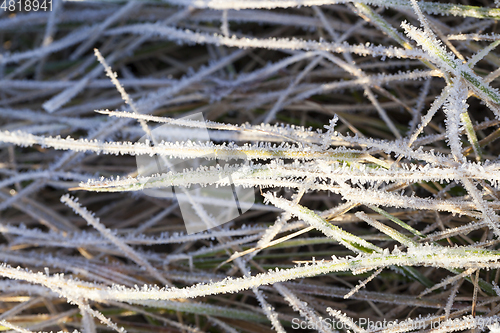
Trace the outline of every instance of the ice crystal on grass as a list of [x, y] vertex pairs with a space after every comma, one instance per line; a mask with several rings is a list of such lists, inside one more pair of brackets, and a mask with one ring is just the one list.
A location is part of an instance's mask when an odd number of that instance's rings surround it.
[[3, 52], [0, 56], [0, 261], [1, 328], [22, 332], [53, 331], [159, 331], [162, 324], [179, 331], [286, 332], [299, 327], [329, 333], [341, 326], [345, 331], [376, 332], [499, 330], [498, 283], [500, 276], [500, 192], [499, 136], [500, 110], [498, 43], [494, 22], [500, 18], [499, 8], [415, 0], [268, 1], [171, 0], [154, 2], [53, 2], [53, 11], [19, 12], [0, 15]]

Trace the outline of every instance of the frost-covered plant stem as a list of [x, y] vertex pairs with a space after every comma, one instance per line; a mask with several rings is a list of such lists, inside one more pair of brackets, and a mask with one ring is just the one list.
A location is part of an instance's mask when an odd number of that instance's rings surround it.
[[[494, 21], [500, 18], [500, 9], [429, 1], [377, 0], [280, 0], [220, 1], [169, 0], [157, 2], [54, 2], [53, 10], [0, 15], [3, 52], [0, 56], [0, 271], [1, 329], [100, 332], [103, 324], [116, 331], [159, 331], [163, 324], [181, 331], [261, 332], [262, 325], [284, 333], [300, 323], [324, 333], [336, 330], [323, 324], [330, 319], [354, 332], [412, 332], [412, 325], [435, 325], [438, 332], [474, 329], [495, 331], [499, 325], [481, 325], [481, 320], [499, 321], [498, 299], [499, 259], [500, 166], [498, 145], [500, 118], [498, 36]], [[238, 216], [219, 226], [237, 203], [216, 193], [227, 188], [236, 199], [243, 190], [255, 195], [255, 202], [238, 201]], [[394, 327], [380, 329], [361, 324], [357, 312], [368, 318], [399, 320]], [[187, 211], [210, 228], [203, 232], [187, 234]], [[166, 167], [144, 174], [139, 162], [150, 155]], [[206, 121], [189, 120], [189, 116], [201, 113]]]

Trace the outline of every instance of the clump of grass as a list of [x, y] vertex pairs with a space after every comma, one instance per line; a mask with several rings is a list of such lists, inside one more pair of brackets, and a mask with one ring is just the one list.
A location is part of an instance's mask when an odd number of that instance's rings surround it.
[[[498, 144], [500, 118], [496, 22], [500, 9], [449, 3], [405, 1], [300, 2], [288, 1], [170, 1], [158, 2], [54, 2], [51, 11], [5, 13], [0, 17], [3, 51], [0, 60], [0, 123], [1, 161], [0, 220], [1, 242], [0, 328], [24, 332], [56, 330], [91, 332], [108, 330], [136, 332], [142, 331], [217, 332], [314, 331], [399, 332], [435, 329], [441, 331], [498, 330], [500, 210]], [[210, 187], [255, 194], [255, 202], [243, 202], [237, 217], [225, 223], [231, 203], [203, 190]], [[197, 233], [188, 227], [187, 209], [210, 228]], [[154, 161], [163, 167], [159, 172], [142, 173], [139, 161]], [[210, 160], [211, 166], [192, 163], [190, 168], [172, 168], [179, 161]], [[208, 203], [224, 213], [220, 216], [206, 209]]]

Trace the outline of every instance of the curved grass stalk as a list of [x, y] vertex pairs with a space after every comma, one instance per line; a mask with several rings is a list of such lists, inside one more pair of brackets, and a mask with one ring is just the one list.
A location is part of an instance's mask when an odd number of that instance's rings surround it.
[[[75, 3], [62, 5], [55, 13], [0, 15], [5, 52], [0, 57], [0, 105], [2, 154], [0, 187], [2, 236], [0, 298], [6, 305], [1, 318], [21, 326], [34, 321], [31, 331], [49, 326], [70, 315], [70, 324], [88, 333], [94, 332], [94, 316], [118, 332], [123, 324], [129, 330], [156, 329], [166, 317], [177, 330], [196, 331], [202, 328], [233, 331], [238, 326], [258, 332], [258, 322], [285, 332], [292, 308], [310, 324], [318, 324], [327, 312], [354, 332], [373, 331], [343, 314], [366, 310], [366, 316], [411, 317], [415, 307], [431, 316], [406, 320], [382, 332], [406, 332], [410, 324], [426, 325], [441, 319], [440, 332], [474, 328], [481, 318], [498, 319], [495, 294], [500, 268], [499, 240], [500, 166], [494, 142], [499, 121], [485, 119], [490, 110], [500, 120], [500, 93], [496, 90], [498, 37], [491, 19], [500, 18], [500, 9], [443, 3], [396, 0], [166, 0], [181, 7], [152, 2], [145, 5], [109, 3]], [[150, 197], [166, 188], [210, 185], [280, 190], [262, 195], [271, 205], [264, 205], [256, 190], [257, 204], [243, 203], [240, 209], [252, 209], [223, 228], [186, 236], [176, 201], [188, 199], [202, 220], [214, 223], [217, 218], [198, 207], [208, 203], [224, 210], [233, 203], [210, 195], [182, 193]], [[157, 155], [163, 160], [211, 157], [226, 161], [243, 158], [248, 164], [175, 171], [135, 178], [134, 155]], [[129, 79], [119, 82], [108, 65], [99, 58], [123, 99], [102, 80], [91, 80], [103, 69], [92, 68], [94, 60], [88, 52], [98, 37], [106, 54], [120, 57], [118, 71]], [[67, 197], [63, 196], [99, 232], [65, 216], [69, 209], [57, 201], [73, 180], [82, 181], [77, 196], [102, 218], [102, 222]], [[181, 127], [168, 132], [163, 143], [133, 144], [138, 137], [150, 132], [147, 121]], [[424, 29], [397, 24], [410, 9], [415, 12]], [[362, 274], [361, 282], [352, 289], [329, 286], [332, 281], [349, 282], [354, 274]], [[199, 122], [175, 118], [197, 111], [218, 122]], [[384, 291], [360, 291], [368, 282], [384, 278]], [[278, 108], [275, 119], [288, 125], [255, 124]], [[476, 95], [487, 107], [467, 105], [468, 97]], [[46, 311], [50, 319], [16, 319]], [[391, 286], [411, 291], [414, 296], [391, 294]], [[456, 294], [470, 297], [476, 317], [465, 316], [471, 308], [468, 298], [456, 299]], [[176, 284], [164, 289], [152, 284], [163, 279]], [[377, 29], [368, 29], [356, 14], [371, 21]], [[136, 113], [109, 111], [123, 108], [123, 101]], [[123, 83], [135, 90], [133, 101], [123, 88]], [[32, 273], [46, 266], [58, 274]], [[364, 220], [381, 232], [368, 234]], [[25, 292], [43, 297], [45, 308]], [[58, 40], [49, 43], [47, 36], [57, 29]], [[34, 112], [44, 105], [58, 113]], [[451, 295], [439, 288], [455, 283]], [[396, 241], [407, 249], [387, 250]], [[342, 312], [321, 307], [325, 300]], [[335, 304], [346, 295], [357, 301]], [[123, 118], [105, 122], [100, 114]], [[464, 58], [449, 53], [446, 47], [460, 51]], [[275, 12], [255, 8], [292, 8]], [[366, 215], [362, 204], [379, 214]], [[223, 294], [247, 291], [231, 299]], [[445, 306], [443, 317], [431, 312]], [[271, 228], [276, 212], [285, 211]], [[392, 140], [406, 131], [408, 139]], [[471, 146], [462, 147], [465, 133]], [[63, 297], [68, 303], [52, 307]], [[450, 14], [468, 19], [439, 17]], [[470, 280], [475, 289], [461, 283]], [[426, 13], [441, 15], [426, 19]], [[475, 162], [466, 155], [475, 152]], [[222, 12], [202, 8], [222, 8]], [[65, 60], [72, 53], [75, 61]], [[369, 301], [371, 308], [359, 304]]]
[[392, 47], [384, 47], [373, 45], [350, 45], [346, 43], [332, 43], [311, 41], [307, 41], [296, 39], [267, 39], [247, 38], [227, 37], [220, 35], [211, 35], [203, 33], [199, 33], [187, 30], [182, 30], [150, 24], [139, 24], [141, 25], [130, 26], [109, 30], [107, 35], [120, 35], [125, 33], [146, 34], [153, 34], [161, 36], [170, 40], [177, 40], [185, 42], [193, 42], [201, 44], [207, 44], [224, 45], [228, 47], [250, 48], [255, 47], [260, 48], [290, 50], [317, 51], [322, 51], [338, 53], [349, 52], [365, 56], [369, 55], [374, 56], [403, 58], [432, 60], [427, 53], [417, 50], [408, 50]]
[[202, 284], [182, 289], [173, 288], [167, 289], [140, 290], [117, 287], [110, 289], [96, 288], [95, 284], [88, 284], [65, 279], [60, 276], [48, 277], [40, 273], [33, 273], [8, 267], [4, 265], [0, 267], [0, 275], [6, 277], [28, 281], [59, 290], [65, 297], [72, 295], [79, 298], [97, 301], [113, 300], [144, 304], [150, 300], [168, 300], [182, 298], [192, 298], [223, 293], [231, 293], [263, 285], [267, 285], [299, 278], [335, 272], [347, 271], [358, 272], [392, 266], [425, 266], [455, 268], [462, 268], [483, 267], [487, 265], [491, 268], [500, 268], [500, 252], [467, 247], [447, 248], [423, 245], [415, 247], [409, 247], [407, 252], [396, 250], [392, 253], [386, 252], [367, 255], [359, 255], [355, 258], [340, 259], [303, 266], [298, 266], [291, 269], [271, 271], [247, 278], [240, 278], [236, 279], [228, 278], [222, 281], [208, 284]]
[[183, 158], [215, 158], [223, 160], [240, 159], [265, 159], [288, 158], [302, 160], [318, 159], [348, 161], [357, 161], [363, 154], [356, 151], [343, 148], [326, 151], [312, 148], [305, 150], [301, 147], [296, 147], [285, 144], [278, 146], [274, 145], [251, 145], [237, 146], [232, 144], [226, 145], [216, 145], [211, 142], [201, 144], [189, 142], [185, 144], [165, 142], [153, 147], [147, 144], [124, 142], [105, 142], [94, 140], [66, 138], [42, 137], [23, 132], [0, 131], [0, 141], [26, 146], [37, 144], [55, 149], [77, 151], [81, 152], [90, 151], [100, 154], [128, 155], [153, 155]]
[[[265, 198], [276, 206], [285, 210], [300, 218], [329, 237], [334, 239], [344, 246], [356, 253], [383, 253], [382, 249], [358, 237], [353, 235], [334, 225], [328, 222], [310, 210], [297, 204], [294, 206], [288, 201], [281, 198], [276, 198], [269, 194], [264, 194]], [[424, 276], [411, 267], [403, 267], [402, 269], [406, 275], [407, 274], [424, 285], [431, 286], [432, 282]]]

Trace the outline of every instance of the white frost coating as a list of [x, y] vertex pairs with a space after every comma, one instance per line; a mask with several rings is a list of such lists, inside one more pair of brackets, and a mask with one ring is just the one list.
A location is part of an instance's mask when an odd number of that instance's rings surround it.
[[225, 37], [217, 34], [211, 35], [203, 33], [199, 33], [188, 30], [183, 30], [151, 24], [141, 24], [137, 25], [112, 29], [108, 31], [107, 35], [118, 35], [126, 33], [143, 34], [154, 34], [174, 41], [191, 42], [202, 44], [207, 44], [224, 45], [229, 47], [281, 49], [290, 50], [319, 51], [327, 51], [337, 53], [350, 52], [361, 55], [368, 55], [388, 57], [404, 58], [427, 59], [429, 55], [419, 50], [408, 50], [392, 47], [385, 47], [374, 45], [350, 45], [347, 43], [335, 43], [308, 41], [298, 39], [272, 38], [267, 39], [247, 38], [238, 38], [234, 35], [231, 37]]
[[[411, 0], [325, 0], [171, 0], [180, 7], [157, 3], [65, 3], [59, 12], [1, 15], [0, 29], [5, 36], [56, 36], [57, 41], [25, 43], [7, 39], [0, 60], [7, 75], [0, 82], [3, 125], [0, 136], [4, 159], [0, 161], [0, 210], [8, 209], [0, 226], [4, 247], [0, 254], [0, 291], [20, 297], [14, 301], [3, 294], [5, 325], [20, 322], [15, 316], [45, 297], [44, 302], [69, 301], [72, 325], [88, 333], [95, 332], [94, 317], [120, 332], [119, 327], [103, 315], [108, 311], [120, 325], [124, 314], [134, 312], [175, 327], [190, 332], [201, 332], [190, 324], [213, 323], [217, 329], [235, 332], [229, 317], [242, 323], [259, 322], [284, 333], [282, 322], [293, 308], [308, 326], [320, 324], [325, 311], [322, 299], [349, 297], [357, 302], [344, 302], [342, 311], [326, 310], [349, 331], [374, 331], [348, 317], [358, 302], [373, 302], [367, 312], [395, 313], [403, 307], [386, 309], [389, 303], [429, 313], [444, 307], [443, 315], [414, 317], [377, 332], [407, 332], [412, 325], [427, 325], [440, 320], [436, 333], [478, 328], [482, 319], [499, 320], [494, 314], [484, 318], [479, 314], [496, 299], [492, 297], [470, 297], [478, 312], [469, 317], [468, 291], [500, 295], [489, 269], [499, 269], [499, 252], [493, 250], [500, 232], [499, 213], [500, 164], [495, 153], [499, 121], [485, 118], [482, 108], [477, 114], [469, 97], [480, 100], [500, 120], [500, 93], [489, 84], [500, 75], [497, 58], [498, 34], [478, 34], [493, 29], [500, 9]], [[265, 203], [240, 205], [253, 210], [227, 227], [190, 234], [181, 232], [183, 209], [179, 202], [185, 199], [195, 210], [209, 204], [230, 215], [232, 201], [202, 192], [211, 186], [217, 191], [229, 186], [264, 194]], [[360, 290], [367, 285], [374, 288], [390, 269], [401, 278], [398, 283], [422, 283], [424, 292], [418, 298], [381, 291]], [[90, 228], [56, 200], [68, 187], [101, 217], [101, 221], [66, 195], [62, 198], [90, 223]], [[148, 161], [181, 161], [167, 171], [164, 163], [142, 174], [129, 166], [131, 158], [111, 155], [133, 155]], [[326, 287], [326, 283], [335, 273], [337, 279], [368, 272], [354, 288]], [[123, 59], [112, 69], [98, 52], [99, 66], [88, 49], [97, 46]], [[262, 306], [243, 310], [223, 294], [248, 290], [239, 300]], [[73, 53], [76, 61], [61, 71], [52, 67], [58, 59]], [[218, 122], [182, 119], [186, 112], [202, 112]], [[414, 11], [424, 29], [397, 21]], [[318, 248], [339, 252], [329, 260], [314, 260]], [[35, 318], [41, 326], [67, 314], [55, 313]], [[204, 209], [198, 214], [214, 225], [224, 220]], [[158, 44], [162, 49], [145, 52], [154, 61], [143, 64], [143, 48]], [[261, 118], [268, 122], [275, 115], [277, 120], [307, 125], [258, 124]], [[428, 17], [426, 13], [464, 16], [468, 19]], [[185, 326], [164, 318], [177, 311]], [[480, 277], [478, 288], [468, 285], [474, 272]], [[134, 113], [114, 110], [125, 101]], [[161, 308], [172, 312], [157, 315], [145, 307]], [[366, 222], [380, 231], [365, 235]], [[453, 246], [462, 237], [473, 246]], [[40, 108], [44, 100], [48, 109], [59, 111], [50, 115]], [[146, 132], [151, 142], [134, 143]], [[187, 189], [181, 193], [165, 190], [173, 186]], [[112, 82], [97, 77], [105, 69]], [[168, 56], [173, 48], [187, 57]], [[92, 23], [94, 30], [72, 26]], [[449, 39], [454, 41], [455, 53], [449, 53]], [[471, 59], [459, 62], [459, 51]], [[143, 195], [149, 191], [161, 194], [154, 198]], [[161, 140], [150, 134], [157, 129]], [[345, 13], [351, 23], [340, 20]], [[432, 273], [445, 272], [444, 279]]]

